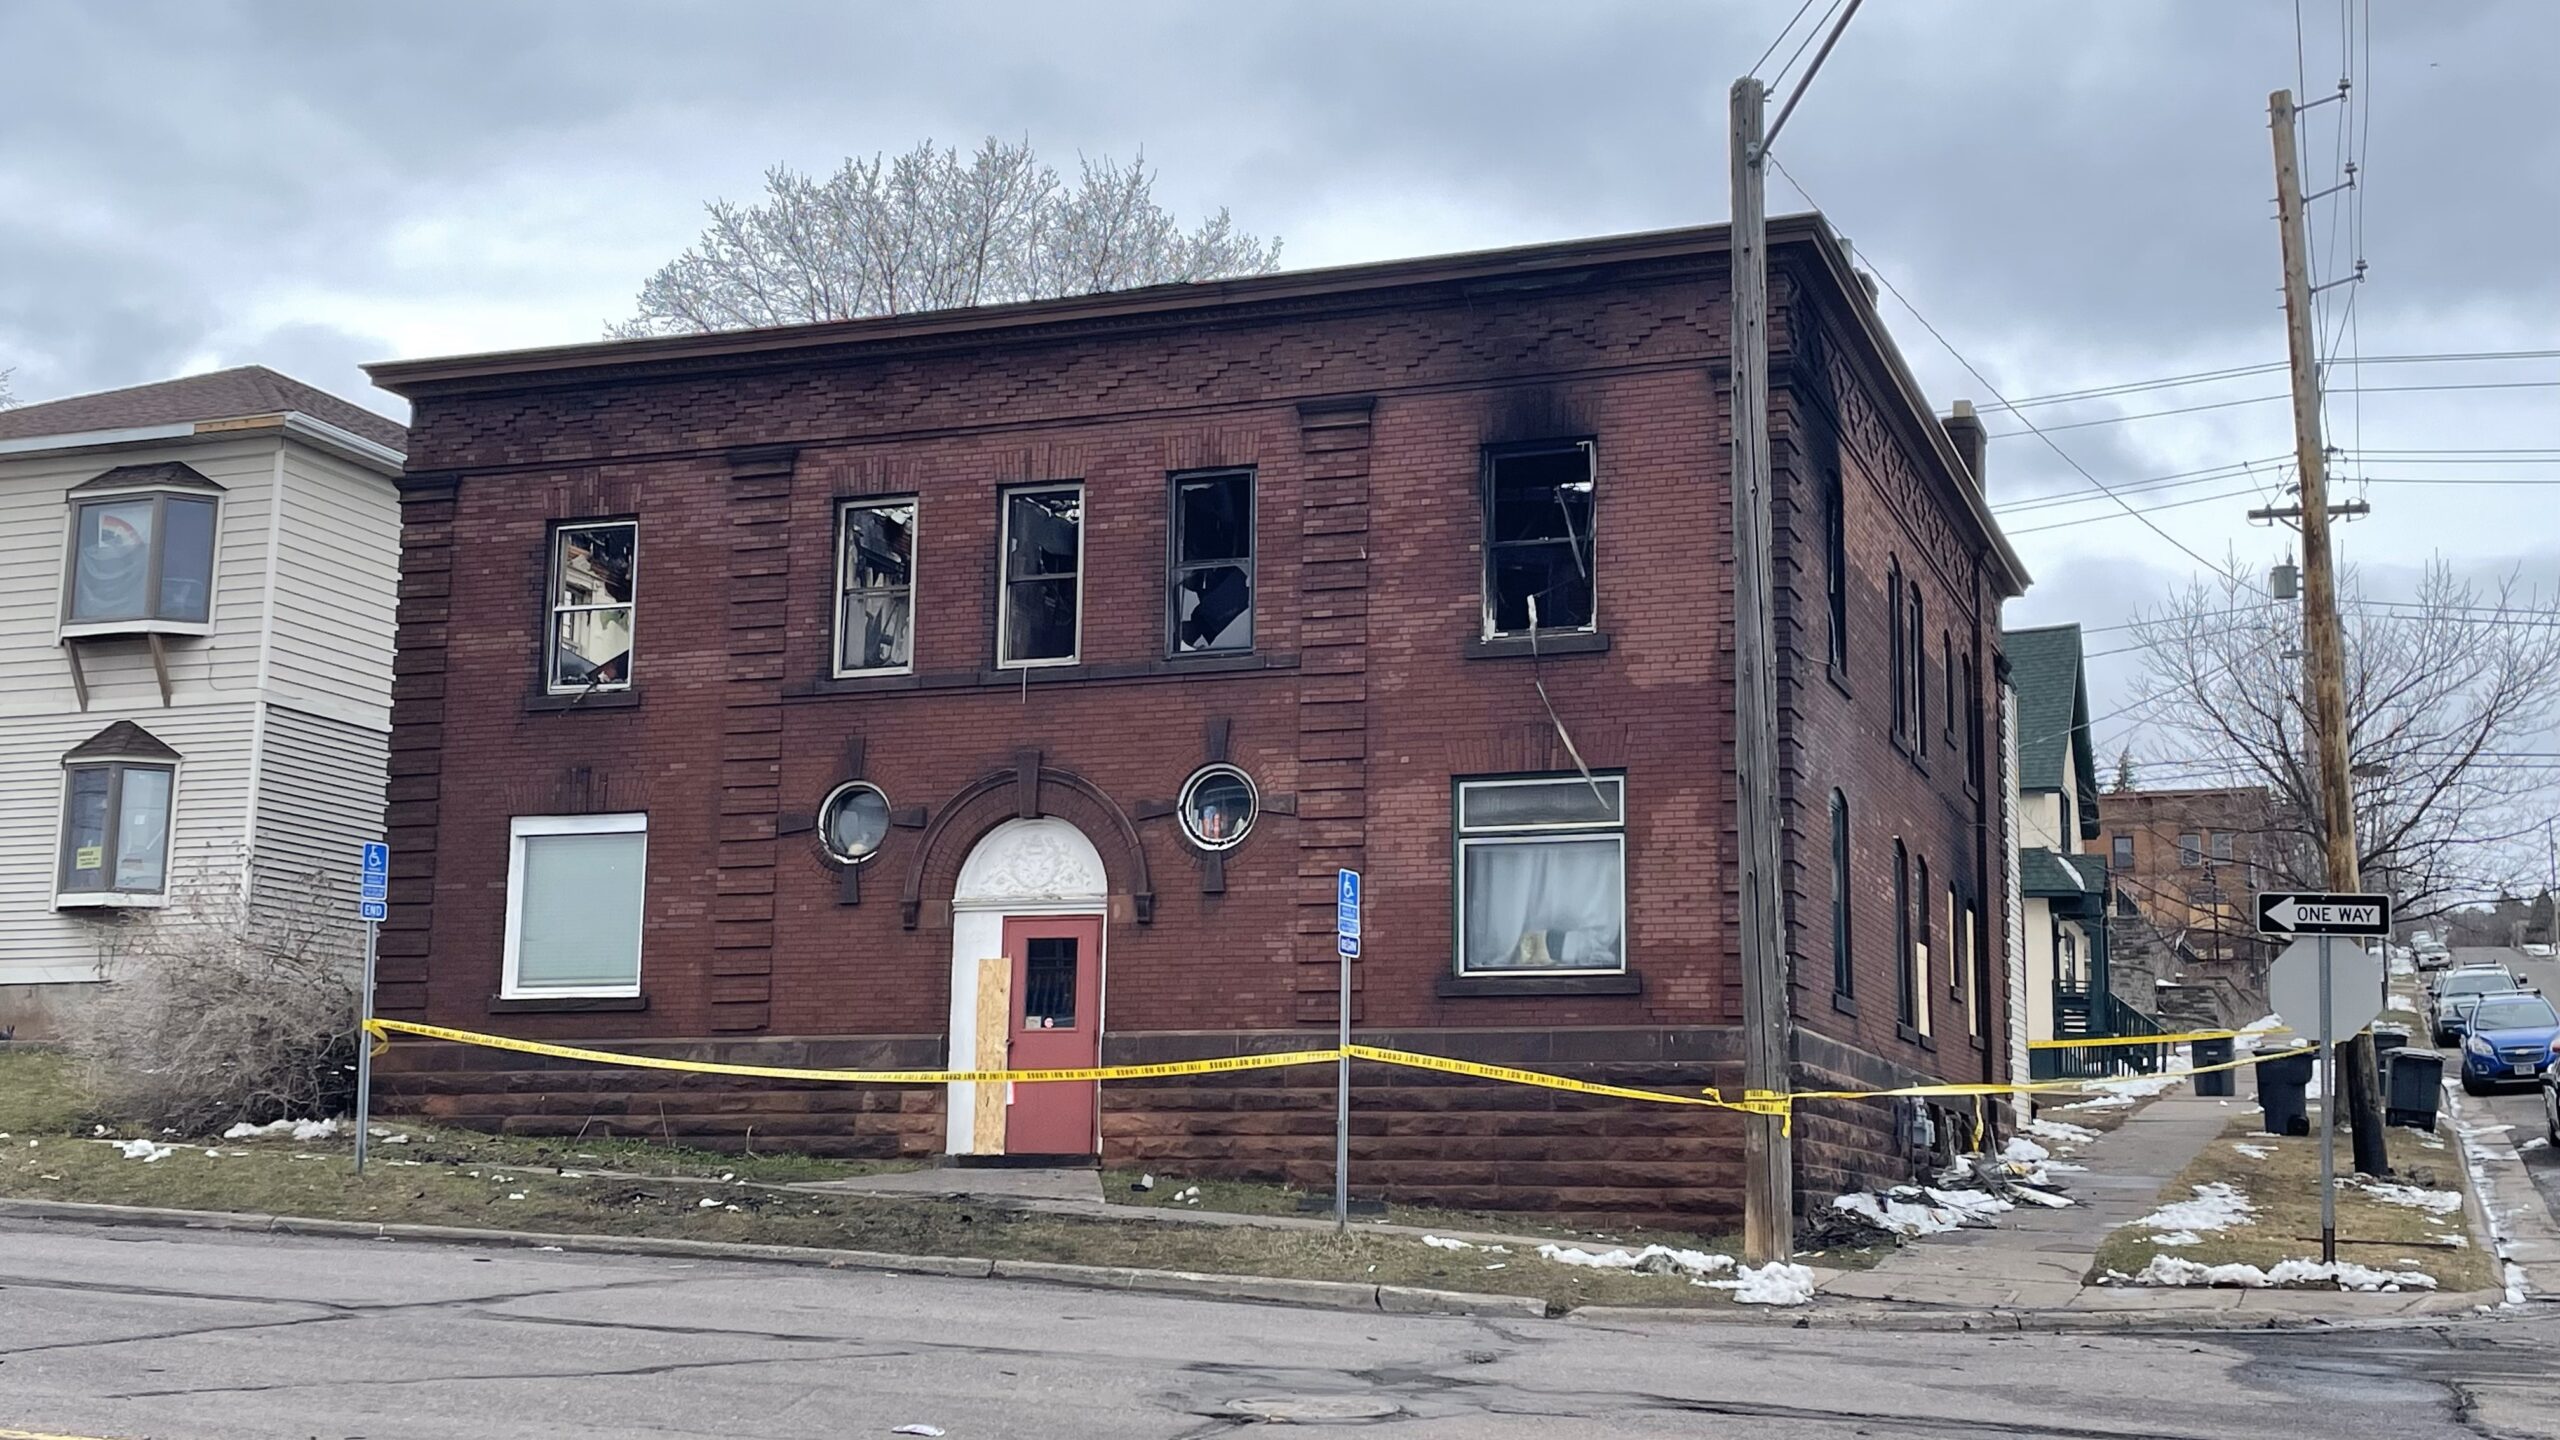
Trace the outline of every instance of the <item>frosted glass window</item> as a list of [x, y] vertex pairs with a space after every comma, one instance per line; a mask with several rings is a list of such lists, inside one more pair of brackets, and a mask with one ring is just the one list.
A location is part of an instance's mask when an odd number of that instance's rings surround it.
[[507, 993], [520, 996], [636, 994], [639, 986], [646, 839], [644, 816], [591, 816], [517, 820], [511, 881]]

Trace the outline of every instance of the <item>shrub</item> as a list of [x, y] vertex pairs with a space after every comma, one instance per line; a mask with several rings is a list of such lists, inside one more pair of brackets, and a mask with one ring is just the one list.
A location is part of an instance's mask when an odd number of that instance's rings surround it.
[[64, 1039], [101, 1114], [128, 1123], [192, 1135], [216, 1132], [234, 1122], [334, 1115], [351, 1108], [356, 1051], [356, 939], [333, 912], [322, 877], [269, 876], [254, 907], [235, 884], [210, 884], [179, 894], [159, 914], [133, 917], [105, 968], [106, 988], [72, 1014]]

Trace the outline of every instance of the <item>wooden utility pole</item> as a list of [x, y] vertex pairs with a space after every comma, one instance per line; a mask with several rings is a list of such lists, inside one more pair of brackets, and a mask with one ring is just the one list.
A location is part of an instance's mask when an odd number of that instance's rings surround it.
[[[1731, 89], [1731, 447], [1735, 649], [1735, 751], [1746, 1091], [1781, 1092], [1791, 1088], [1791, 1012], [1779, 908], [1776, 717], [1767, 355], [1767, 284], [1763, 118], [1765, 91], [1759, 79], [1744, 76]], [[1792, 1243], [1792, 1147], [1783, 1115], [1745, 1114], [1745, 1251], [1750, 1263], [1766, 1264], [1790, 1258]]]
[[[2358, 890], [2360, 861], [2351, 782], [2342, 637], [2337, 609], [2325, 480], [2325, 458], [2303, 199], [2298, 170], [2294, 99], [2290, 91], [2278, 90], [2270, 99], [2300, 491], [2305, 685], [2310, 690], [2315, 774], [2325, 830], [2326, 886], [2334, 892]], [[2355, 1169], [2370, 1176], [2389, 1173], [2375, 1050], [2369, 1033], [2359, 1033], [2340, 1046], [2337, 1058], [2352, 1124]]]

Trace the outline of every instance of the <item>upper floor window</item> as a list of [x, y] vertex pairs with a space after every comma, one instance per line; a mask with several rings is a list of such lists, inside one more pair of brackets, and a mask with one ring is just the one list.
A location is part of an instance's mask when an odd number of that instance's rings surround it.
[[1594, 521], [1595, 466], [1593, 445], [1588, 441], [1490, 450], [1485, 461], [1484, 629], [1487, 636], [1594, 628], [1596, 612]]
[[1963, 680], [1966, 772], [1970, 783], [1977, 791], [1982, 788], [1984, 752], [1983, 704], [1978, 689], [1978, 672], [1973, 653], [1969, 652], [1963, 657], [1961, 672]]
[[1563, 776], [1459, 782], [1457, 798], [1459, 966], [1462, 973], [1617, 971], [1625, 968], [1624, 829], [1623, 776]]
[[2235, 836], [2229, 832], [2213, 832], [2210, 837], [2210, 854], [2214, 861], [2224, 863], [2232, 861], [2235, 857]]
[[2204, 851], [2201, 836], [2196, 832], [2183, 832], [2178, 838], [2180, 865], [2191, 868], [2202, 864]]
[[215, 555], [216, 499], [181, 493], [150, 493], [81, 500], [75, 504], [72, 549], [64, 619], [70, 626], [142, 621], [208, 624]]
[[1830, 804], [1832, 880], [1831, 891], [1831, 914], [1833, 934], [1833, 975], [1835, 996], [1846, 999], [1855, 995], [1851, 919], [1850, 835], [1849, 806], [1843, 791], [1834, 790]]
[[512, 820], [502, 992], [504, 998], [629, 996], [639, 994], [647, 820], [645, 813], [520, 817]]
[[1910, 741], [1917, 755], [1925, 757], [1928, 749], [1928, 711], [1926, 693], [1927, 674], [1923, 604], [1918, 586], [1913, 584], [1907, 609], [1909, 636], [1905, 654], [1910, 671], [1908, 716]]
[[1897, 744], [1906, 737], [1909, 718], [1909, 701], [1907, 675], [1907, 651], [1908, 639], [1905, 622], [1906, 600], [1898, 559], [1889, 560], [1887, 580], [1891, 734]]
[[1959, 718], [1959, 706], [1963, 691], [1958, 682], [1958, 657], [1949, 634], [1942, 630], [1940, 647], [1943, 664], [1943, 718], [1944, 738], [1952, 750], [1958, 738]]
[[2129, 834], [2117, 834], [2111, 839], [2111, 861], [2113, 868], [2122, 871], [2130, 871], [2134, 865], [2135, 838]]
[[918, 503], [913, 498], [849, 501], [840, 510], [835, 669], [839, 675], [902, 672], [910, 668], [912, 656], [914, 561]]
[[1825, 578], [1828, 619], [1828, 660], [1834, 672], [1845, 674], [1848, 660], [1847, 613], [1847, 568], [1845, 538], [1845, 487], [1839, 477], [1833, 476], [1828, 487], [1824, 516]]
[[1177, 654], [1249, 651], [1253, 646], [1255, 521], [1253, 471], [1240, 470], [1174, 477], [1169, 542], [1168, 613], [1171, 652]]
[[1065, 483], [1010, 491], [1004, 495], [1002, 518], [1003, 587], [997, 656], [1000, 667], [1073, 664], [1079, 656], [1083, 515], [1083, 486]]
[[636, 611], [636, 521], [574, 522], [553, 529], [548, 584], [545, 686], [551, 694], [626, 689], [631, 683]]

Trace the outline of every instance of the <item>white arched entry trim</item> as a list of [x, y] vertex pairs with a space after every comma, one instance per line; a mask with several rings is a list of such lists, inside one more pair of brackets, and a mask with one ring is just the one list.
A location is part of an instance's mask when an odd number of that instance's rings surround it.
[[[1004, 924], [1009, 915], [1105, 915], [1109, 883], [1101, 856], [1090, 840], [1072, 824], [1054, 817], [1006, 820], [980, 839], [962, 866], [952, 902], [952, 979], [949, 1023], [950, 1069], [1001, 1068], [1006, 1057], [1000, 1052], [982, 1057], [979, 1052], [980, 961], [1004, 955]], [[947, 1086], [947, 1151], [954, 1154], [1003, 1153], [1001, 1137], [989, 1144], [974, 1129], [978, 1086], [958, 1082]], [[1104, 925], [1104, 952], [1098, 959], [1107, 975], [1108, 925]]]

